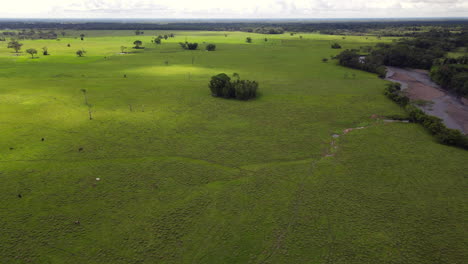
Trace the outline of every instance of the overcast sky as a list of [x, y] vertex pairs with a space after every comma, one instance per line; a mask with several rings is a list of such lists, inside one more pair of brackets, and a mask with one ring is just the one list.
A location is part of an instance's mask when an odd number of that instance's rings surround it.
[[0, 0], [0, 18], [352, 18], [405, 17], [468, 17], [468, 0], [233, 0], [229, 1], [221, 0], [91, 0]]

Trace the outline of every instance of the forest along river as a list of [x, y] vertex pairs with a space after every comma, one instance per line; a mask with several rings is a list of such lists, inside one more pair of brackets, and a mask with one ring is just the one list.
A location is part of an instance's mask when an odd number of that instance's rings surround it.
[[428, 103], [418, 107], [426, 113], [443, 119], [444, 124], [449, 128], [461, 130], [464, 134], [468, 134], [468, 100], [458, 98], [441, 89], [439, 85], [431, 81], [428, 71], [415, 69], [405, 69], [388, 66], [386, 80], [400, 83], [403, 90], [410, 99], [415, 100], [423, 100], [428, 102]]

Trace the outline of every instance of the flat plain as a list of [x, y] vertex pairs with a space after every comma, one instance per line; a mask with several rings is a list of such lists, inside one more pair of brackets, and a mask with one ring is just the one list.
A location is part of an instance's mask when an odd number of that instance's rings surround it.
[[[358, 36], [338, 36], [311, 34], [260, 35], [240, 32], [148, 31], [137, 37], [133, 31], [68, 31], [60, 40], [26, 40], [19, 56], [6, 47], [6, 41], [0, 44], [0, 263], [371, 263], [461, 263], [468, 258], [466, 224], [466, 186], [468, 151], [438, 144], [419, 124], [387, 123], [376, 117], [404, 112], [382, 94], [386, 81], [372, 74], [338, 66], [335, 61], [321, 62], [341, 51], [329, 48], [335, 40], [345, 48], [356, 48], [392, 39]], [[251, 102], [213, 98], [208, 88], [209, 77], [222, 72], [229, 74], [238, 73], [241, 78], [260, 82], [260, 96]], [[32, 59], [23, 50], [47, 46], [51, 55]], [[182, 50], [178, 42], [198, 42], [201, 48], [195, 51]], [[158, 46], [150, 41], [155, 35], [176, 34]], [[136, 39], [143, 41], [144, 50], [130, 49]], [[217, 44], [216, 52], [203, 51], [207, 43]], [[86, 51], [85, 58], [74, 55], [79, 48]], [[121, 54], [120, 46], [127, 46], [129, 54]], [[249, 35], [254, 43], [244, 42]], [[78, 36], [85, 33], [83, 42]]]

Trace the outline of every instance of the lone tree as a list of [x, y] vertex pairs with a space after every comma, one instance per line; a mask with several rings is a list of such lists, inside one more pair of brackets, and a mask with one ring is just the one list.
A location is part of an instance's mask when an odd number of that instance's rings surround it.
[[126, 46], [122, 46], [120, 47], [121, 53], [127, 53], [125, 52], [127, 48]]
[[216, 45], [214, 44], [209, 44], [206, 46], [206, 50], [209, 51], [215, 51], [216, 49]]
[[44, 57], [45, 56], [50, 55], [48, 52], [48, 48], [45, 46], [42, 48], [43, 52]]
[[30, 54], [32, 57], [33, 59], [34, 57], [34, 55], [37, 54], [37, 50], [33, 48], [29, 48], [31, 49], [27, 49], [26, 52]]
[[160, 38], [156, 38], [154, 41], [154, 43], [159, 45], [160, 43], [161, 45], [161, 39]]
[[13, 40], [8, 43], [8, 48], [10, 48], [14, 49], [17, 54], [21, 49], [21, 48], [23, 45], [24, 44], [17, 42], [19, 41]]
[[251, 37], [247, 37], [246, 40], [247, 43], [252, 43], [252, 38]]
[[328, 58], [322, 58], [322, 62], [326, 63], [327, 61], [328, 63]]
[[76, 50], [76, 54], [80, 57], [83, 57], [86, 52], [85, 50], [79, 50], [77, 52]]
[[82, 40], [84, 40], [85, 34], [80, 34], [81, 41]]
[[142, 41], [138, 40], [137, 40], [132, 43], [136, 46], [132, 47], [135, 49], [140, 49], [144, 47], [141, 47], [142, 43]]

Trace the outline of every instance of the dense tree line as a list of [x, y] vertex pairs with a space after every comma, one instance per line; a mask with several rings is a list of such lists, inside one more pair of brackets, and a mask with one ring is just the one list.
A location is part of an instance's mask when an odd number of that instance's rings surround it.
[[228, 98], [232, 98], [240, 100], [248, 100], [257, 97], [258, 84], [256, 81], [244, 80], [240, 80], [239, 75], [235, 73], [232, 77], [236, 80], [232, 80], [226, 73], [222, 73], [212, 77], [210, 82], [209, 87], [213, 96], [218, 97]]
[[[468, 20], [461, 19], [455, 20], [437, 20], [387, 21], [321, 21], [314, 22], [306, 21], [302, 22], [292, 21], [276, 21], [254, 22], [250, 21], [202, 22], [197, 21], [197, 23], [185, 22], [153, 23], [135, 23], [129, 22], [125, 23], [111, 22], [49, 22], [39, 21], [35, 22], [27, 21], [0, 21], [0, 28], [7, 29], [35, 29], [48, 30], [52, 29], [85, 30], [139, 30], [140, 32], [146, 30], [198, 30], [221, 31], [247, 31], [257, 29], [261, 33], [272, 34], [269, 29], [275, 29], [271, 32], [279, 33], [281, 28], [285, 31], [304, 32], [314, 32], [318, 31], [324, 34], [347, 34], [351, 32], [356, 33], [370, 33], [380, 30], [384, 36], [387, 29], [393, 35], [407, 34], [412, 35], [419, 32], [424, 27], [450, 28], [459, 30], [468, 26]], [[405, 33], [394, 34], [401, 31]]]
[[23, 29], [23, 30], [17, 32], [13, 31], [5, 31], [1, 33], [4, 37], [8, 37], [18, 39], [57, 39], [58, 35], [55, 31], [51, 30], [45, 32], [41, 30], [36, 31], [32, 29], [31, 30], [27, 30]]

